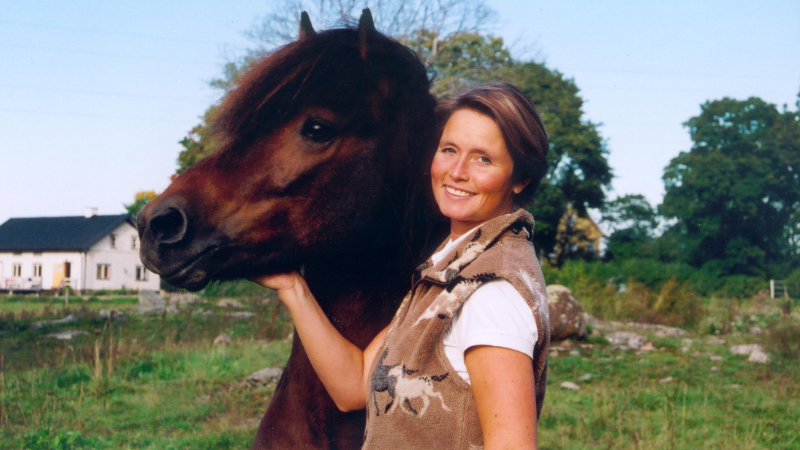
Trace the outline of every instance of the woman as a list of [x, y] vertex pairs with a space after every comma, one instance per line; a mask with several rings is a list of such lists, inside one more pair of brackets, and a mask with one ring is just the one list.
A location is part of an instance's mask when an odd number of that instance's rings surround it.
[[544, 395], [549, 337], [549, 322], [544, 283], [532, 244], [533, 219], [526, 211], [512, 209], [529, 201], [546, 170], [547, 136], [533, 104], [520, 90], [506, 83], [474, 87], [444, 102], [439, 107], [441, 139], [431, 165], [431, 183], [437, 206], [450, 221], [450, 238], [417, 270], [410, 293], [405, 297], [391, 324], [377, 335], [363, 351], [343, 338], [326, 318], [299, 272], [269, 276], [256, 281], [275, 290], [292, 315], [296, 328], [314, 368], [337, 406], [344, 411], [368, 408], [364, 447], [433, 447], [458, 448], [471, 446], [529, 448], [536, 447], [536, 426]]

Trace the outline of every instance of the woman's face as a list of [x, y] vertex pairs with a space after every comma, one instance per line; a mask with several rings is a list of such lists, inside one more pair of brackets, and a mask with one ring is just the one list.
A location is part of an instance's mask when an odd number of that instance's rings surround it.
[[454, 112], [446, 123], [431, 168], [431, 179], [434, 196], [440, 210], [451, 222], [451, 238], [455, 238], [486, 221], [511, 211], [513, 204], [513, 195], [522, 191], [527, 182], [512, 184], [512, 177], [514, 165], [501, 132], [494, 120], [488, 116], [470, 109], [459, 109]]

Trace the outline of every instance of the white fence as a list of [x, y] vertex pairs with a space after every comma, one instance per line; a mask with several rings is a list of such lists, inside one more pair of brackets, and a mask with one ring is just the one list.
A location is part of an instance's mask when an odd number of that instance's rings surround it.
[[[789, 286], [782, 280], [770, 280], [770, 296], [772, 299], [779, 298], [790, 298]], [[796, 297], [798, 294], [798, 292], [792, 292]]]

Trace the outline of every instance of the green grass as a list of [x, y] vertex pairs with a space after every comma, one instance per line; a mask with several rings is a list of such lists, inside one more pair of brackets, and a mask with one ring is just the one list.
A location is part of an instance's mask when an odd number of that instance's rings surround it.
[[[249, 374], [266, 367], [282, 366], [288, 356], [290, 325], [285, 311], [258, 291], [238, 300], [257, 315], [249, 319], [234, 319], [208, 298], [175, 314], [142, 316], [129, 313], [118, 323], [99, 318], [92, 300], [63, 309], [31, 296], [0, 302], [0, 448], [66, 449], [71, 448], [249, 448], [273, 388], [246, 389], [241, 383]], [[774, 329], [782, 329], [781, 339], [793, 342], [800, 328], [791, 321], [779, 320], [772, 303], [707, 299], [705, 320], [679, 338], [647, 336], [657, 350], [639, 353], [614, 349], [599, 334], [577, 344], [577, 354], [551, 356], [546, 400], [538, 429], [541, 449], [624, 448], [646, 449], [689, 448], [800, 448], [796, 424], [800, 422], [800, 365], [792, 353], [771, 352], [772, 361], [765, 365], [748, 363], [745, 356], [730, 355], [729, 345], [759, 341], [757, 336], [741, 333], [753, 325], [765, 328], [765, 341]], [[81, 317], [78, 323], [67, 326], [89, 332], [70, 341], [58, 341], [41, 337], [62, 327], [32, 328], [34, 321], [63, 317], [68, 311]], [[97, 300], [98, 305], [113, 305], [116, 310], [135, 305], [123, 298]], [[711, 323], [716, 323], [715, 335], [725, 337], [726, 345], [706, 345]], [[233, 336], [233, 345], [213, 347], [213, 338], [223, 332]], [[582, 388], [576, 392], [559, 388], [563, 381], [577, 382]]]
[[[746, 357], [730, 355], [725, 348], [719, 351], [724, 360], [712, 362], [705, 346], [693, 345], [688, 353], [683, 353], [667, 346], [652, 352], [637, 353], [597, 347], [581, 352], [580, 356], [557, 356], [550, 359], [547, 395], [539, 430], [541, 448], [742, 448], [800, 448], [800, 440], [795, 425], [800, 422], [800, 406], [796, 400], [800, 394], [800, 366], [796, 362], [778, 361], [765, 365], [746, 363]], [[591, 380], [580, 383], [582, 390], [575, 392], [559, 388], [563, 381], [577, 382], [579, 376], [591, 374]]]

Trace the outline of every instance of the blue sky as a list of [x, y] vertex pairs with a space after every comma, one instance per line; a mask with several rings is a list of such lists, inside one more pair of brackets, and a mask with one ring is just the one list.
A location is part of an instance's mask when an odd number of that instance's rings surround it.
[[[86, 207], [98, 207], [101, 214], [120, 213], [138, 190], [164, 190], [175, 168], [180, 139], [197, 123], [204, 110], [222, 94], [208, 86], [209, 80], [220, 76], [222, 65], [254, 46], [243, 34], [271, 7], [269, 1], [26, 1], [0, 0], [0, 180], [0, 223], [11, 217], [80, 215]], [[503, 36], [517, 58], [535, 59], [575, 80], [585, 101], [586, 118], [601, 125], [615, 177], [609, 197], [640, 192], [656, 205], [663, 194], [662, 172], [669, 160], [692, 145], [681, 123], [699, 113], [702, 102], [727, 96], [742, 99], [753, 95], [794, 110], [800, 85], [800, 1], [578, 1], [494, 0], [487, 2], [499, 12], [494, 34]]]

